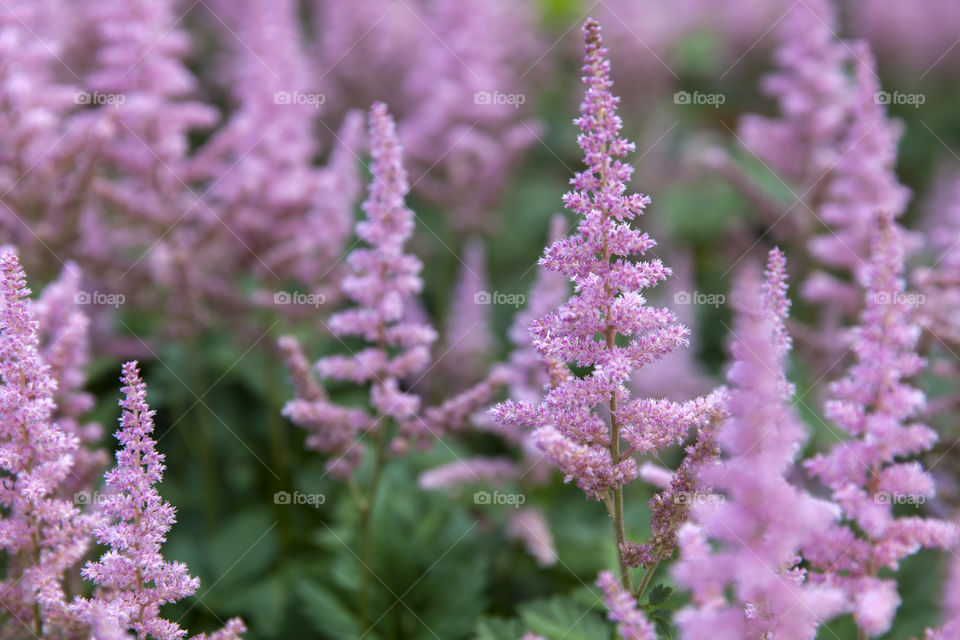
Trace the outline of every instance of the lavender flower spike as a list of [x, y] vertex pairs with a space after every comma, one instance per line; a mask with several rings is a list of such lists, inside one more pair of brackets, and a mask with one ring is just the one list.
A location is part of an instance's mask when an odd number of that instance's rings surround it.
[[877, 576], [882, 569], [897, 570], [900, 560], [923, 548], [950, 548], [958, 539], [957, 526], [930, 518], [894, 516], [893, 504], [908, 501], [918, 502], [934, 496], [934, 480], [919, 462], [906, 459], [931, 449], [938, 436], [931, 428], [913, 421], [925, 404], [925, 394], [904, 381], [920, 373], [926, 365], [915, 350], [920, 331], [913, 319], [902, 276], [904, 268], [904, 232], [894, 221], [892, 212], [878, 217], [880, 224], [872, 242], [870, 266], [861, 277], [867, 296], [854, 347], [856, 359], [844, 378], [830, 385], [833, 399], [826, 404], [826, 415], [851, 437], [807, 462], [808, 470], [832, 490], [833, 498], [842, 508], [846, 523], [828, 529], [804, 552], [815, 569], [823, 572], [823, 578], [843, 588], [851, 599], [854, 618], [861, 631], [872, 637], [888, 631], [900, 601], [895, 581]]
[[[709, 423], [713, 400], [697, 400], [690, 403], [640, 400], [631, 402], [627, 384], [633, 371], [686, 344], [688, 332], [669, 310], [648, 307], [641, 292], [668, 278], [671, 272], [659, 261], [635, 260], [656, 244], [649, 236], [630, 225], [650, 201], [645, 195], [625, 193], [633, 168], [622, 160], [635, 146], [618, 135], [622, 124], [616, 113], [618, 99], [611, 94], [610, 67], [598, 22], [590, 18], [583, 27], [586, 50], [583, 80], [587, 87], [577, 124], [581, 130], [578, 140], [588, 166], [571, 180], [573, 189], [563, 197], [566, 207], [582, 216], [576, 235], [555, 240], [540, 261], [546, 269], [566, 275], [575, 285], [575, 293], [560, 309], [537, 320], [530, 329], [534, 347], [543, 359], [593, 368], [585, 377], [570, 376], [551, 389], [540, 403], [508, 401], [491, 410], [499, 424], [534, 427], [533, 436], [549, 458], [591, 498], [605, 501], [614, 521], [624, 587], [629, 584], [629, 572], [622, 554], [624, 539], [621, 486], [637, 477], [637, 465], [630, 453], [644, 453], [683, 440], [690, 429]], [[609, 408], [610, 421], [593, 410], [600, 404]], [[631, 446], [629, 451], [621, 453], [621, 439]]]
[[[371, 403], [378, 416], [409, 422], [420, 410], [420, 398], [400, 389], [400, 379], [422, 371], [430, 361], [429, 346], [437, 337], [432, 327], [409, 322], [404, 319], [404, 309], [410, 297], [419, 292], [423, 284], [419, 276], [421, 264], [417, 258], [404, 252], [404, 246], [414, 230], [414, 215], [404, 202], [408, 184], [394, 122], [383, 103], [375, 103], [370, 111], [370, 133], [373, 180], [363, 207], [367, 218], [357, 224], [357, 235], [370, 246], [353, 250], [347, 259], [351, 272], [342, 282], [342, 290], [356, 303], [356, 307], [334, 314], [328, 326], [336, 336], [360, 336], [371, 345], [350, 356], [329, 356], [316, 365], [321, 377], [371, 384]], [[334, 477], [347, 478], [362, 460], [365, 449], [359, 437], [379, 424], [364, 410], [336, 406], [307, 381], [294, 362], [299, 391], [314, 397], [296, 397], [284, 409], [284, 415], [310, 432], [307, 446], [335, 456], [326, 465]], [[290, 355], [293, 344], [287, 339], [282, 346]]]
[[[160, 606], [192, 595], [199, 586], [199, 579], [190, 576], [184, 563], [164, 561], [160, 548], [175, 518], [175, 508], [161, 497], [154, 485], [160, 483], [165, 465], [152, 437], [154, 413], [146, 403], [146, 386], [141, 380], [137, 364], [134, 360], [123, 365], [123, 410], [119, 430], [114, 434], [123, 447], [116, 453], [116, 466], [105, 474], [106, 484], [113, 492], [105, 500], [103, 511], [114, 522], [94, 530], [98, 541], [111, 548], [98, 561], [87, 563], [82, 572], [85, 578], [99, 585], [100, 589], [92, 601], [77, 600], [77, 611], [89, 617], [100, 607], [105, 608], [125, 627], [134, 631], [139, 639], [173, 640], [184, 637], [185, 632], [178, 624], [160, 617]], [[239, 632], [243, 624], [233, 619], [226, 629]]]
[[[733, 385], [728, 404], [730, 418], [716, 436], [724, 457], [721, 463], [705, 467], [699, 473], [700, 480], [725, 499], [694, 501], [693, 512], [700, 527], [688, 523], [681, 531], [681, 560], [673, 567], [677, 582], [693, 591], [693, 603], [676, 618], [684, 639], [735, 639], [776, 637], [780, 640], [809, 640], [815, 635], [818, 624], [843, 610], [844, 598], [839, 590], [806, 582], [804, 571], [796, 567], [801, 549], [812, 541], [816, 531], [829, 527], [839, 517], [835, 507], [788, 483], [786, 476], [805, 437], [804, 426], [788, 405], [794, 390], [784, 374], [784, 361], [792, 343], [784, 327], [789, 307], [786, 291], [785, 258], [777, 248], [770, 252], [762, 296], [758, 290], [754, 271], [739, 280], [736, 298], [741, 302], [735, 322], [734, 363], [727, 376]], [[718, 549], [711, 552], [708, 540], [716, 541]]]
[[64, 625], [69, 619], [62, 582], [65, 572], [87, 552], [90, 519], [81, 515], [73, 503], [55, 497], [71, 472], [77, 438], [60, 430], [52, 421], [56, 383], [39, 352], [38, 327], [30, 312], [25, 274], [16, 255], [9, 252], [0, 257], [0, 446], [0, 504], [4, 511], [0, 524], [0, 547], [7, 556], [4, 578], [0, 585], [0, 610], [38, 637]]

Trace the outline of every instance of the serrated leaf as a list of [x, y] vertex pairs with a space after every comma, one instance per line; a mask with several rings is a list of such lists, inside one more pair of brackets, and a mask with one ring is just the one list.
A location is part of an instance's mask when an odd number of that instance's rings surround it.
[[328, 638], [337, 638], [358, 637], [360, 632], [359, 626], [354, 613], [348, 605], [325, 588], [317, 584], [305, 581], [297, 583], [297, 593], [303, 605], [302, 610], [308, 619], [314, 624], [314, 628]]
[[579, 605], [571, 597], [558, 597], [526, 603], [520, 607], [520, 616], [527, 629], [550, 640], [593, 640], [606, 637], [609, 632], [606, 624], [599, 615]]
[[669, 598], [673, 591], [671, 587], [666, 586], [662, 584], [657, 584], [651, 591], [649, 595], [648, 602], [649, 606], [656, 606], [665, 603]]
[[673, 640], [674, 635], [674, 629], [673, 625], [669, 622], [664, 621], [656, 618], [655, 623], [656, 629], [659, 636], [667, 638], [669, 640]]

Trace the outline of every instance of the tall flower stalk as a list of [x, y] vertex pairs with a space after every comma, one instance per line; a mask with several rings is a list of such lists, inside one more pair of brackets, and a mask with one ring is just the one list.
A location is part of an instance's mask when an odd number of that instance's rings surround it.
[[789, 307], [784, 255], [775, 249], [770, 253], [762, 294], [754, 270], [748, 270], [738, 284], [738, 307], [732, 348], [734, 361], [728, 375], [732, 388], [728, 405], [731, 416], [717, 436], [723, 460], [700, 470], [699, 479], [714, 490], [713, 500], [696, 501], [692, 515], [697, 524], [686, 524], [681, 531], [681, 559], [672, 570], [678, 583], [692, 591], [693, 602], [676, 617], [684, 639], [747, 639], [810, 640], [821, 622], [844, 610], [842, 592], [827, 585], [810, 584], [801, 565], [801, 549], [812, 541], [817, 532], [836, 522], [838, 509], [788, 482], [788, 478], [805, 435], [804, 425], [788, 404], [795, 391], [785, 375], [784, 364], [792, 343], [785, 327]]
[[56, 381], [39, 351], [38, 326], [30, 311], [25, 274], [16, 255], [9, 251], [0, 258], [0, 431], [0, 507], [4, 508], [0, 522], [0, 547], [7, 555], [4, 578], [0, 585], [0, 610], [26, 632], [41, 637], [67, 625], [69, 618], [63, 581], [64, 573], [82, 558], [89, 547], [89, 532], [94, 520], [81, 514], [74, 504], [57, 496], [69, 477], [78, 443], [76, 437], [61, 430], [54, 422]]
[[[160, 607], [193, 595], [199, 586], [199, 580], [189, 575], [185, 563], [165, 561], [160, 548], [175, 519], [175, 508], [161, 497], [155, 486], [162, 480], [164, 456], [158, 452], [152, 436], [154, 411], [146, 403], [146, 386], [140, 378], [137, 362], [123, 364], [123, 411], [116, 437], [122, 446], [116, 454], [116, 466], [105, 475], [109, 490], [102, 512], [110, 521], [95, 530], [98, 542], [111, 548], [96, 561], [87, 563], [83, 570], [84, 577], [98, 585], [99, 589], [92, 600], [78, 600], [73, 607], [82, 620], [94, 627], [106, 618], [115, 622], [117, 626], [134, 631], [138, 640], [177, 640], [187, 633], [178, 624], [160, 617]], [[231, 619], [222, 630], [213, 634], [209, 640], [232, 640], [245, 630], [240, 619]], [[195, 640], [207, 639], [206, 634], [200, 634]]]
[[[342, 290], [356, 305], [331, 316], [328, 327], [336, 337], [361, 337], [368, 345], [349, 356], [336, 355], [322, 358], [315, 367], [321, 378], [370, 385], [370, 411], [335, 404], [315, 380], [295, 339], [286, 336], [281, 343], [299, 395], [284, 407], [284, 415], [309, 432], [307, 446], [330, 455], [326, 467], [330, 475], [348, 481], [360, 513], [362, 554], [365, 578], [361, 594], [361, 616], [368, 619], [372, 577], [373, 534], [372, 515], [385, 464], [391, 455], [398, 455], [462, 424], [478, 409], [489, 404], [497, 390], [504, 384], [504, 374], [498, 371], [470, 389], [434, 407], [422, 407], [421, 397], [404, 389], [407, 379], [422, 373], [431, 362], [430, 346], [437, 337], [433, 327], [408, 320], [404, 311], [422, 287], [420, 260], [405, 252], [405, 244], [414, 232], [414, 215], [404, 202], [409, 186], [394, 122], [384, 103], [375, 103], [370, 112], [370, 137], [373, 177], [363, 209], [367, 217], [356, 225], [357, 234], [367, 245], [353, 250], [347, 259], [351, 273], [342, 280]], [[375, 449], [371, 478], [365, 492], [357, 485], [354, 473], [366, 454], [366, 439]]]
[[584, 376], [571, 375], [549, 390], [539, 403], [509, 400], [491, 411], [500, 424], [534, 428], [533, 437], [549, 458], [591, 498], [605, 503], [613, 526], [621, 587], [631, 592], [632, 584], [624, 515], [623, 486], [638, 476], [638, 467], [633, 457], [683, 440], [690, 428], [708, 425], [717, 407], [718, 397], [682, 403], [631, 398], [627, 384], [633, 371], [686, 344], [688, 332], [669, 310], [648, 307], [641, 292], [668, 278], [671, 272], [659, 261], [634, 260], [656, 244], [649, 236], [630, 226], [650, 202], [646, 195], [625, 193], [633, 168], [622, 160], [635, 146], [618, 134], [623, 124], [616, 112], [618, 100], [611, 92], [610, 66], [598, 23], [590, 18], [582, 28], [586, 50], [583, 69], [586, 91], [576, 123], [581, 131], [578, 139], [587, 167], [572, 178], [573, 189], [564, 196], [565, 207], [582, 216], [576, 234], [558, 240], [548, 247], [541, 263], [545, 268], [563, 274], [574, 283], [575, 293], [561, 308], [538, 319], [530, 327], [534, 347], [543, 359], [590, 368]]
[[904, 282], [904, 231], [896, 225], [891, 214], [881, 215], [872, 243], [870, 264], [861, 277], [867, 300], [855, 335], [854, 362], [844, 377], [831, 385], [831, 399], [826, 406], [826, 414], [849, 438], [807, 462], [808, 470], [828, 487], [843, 513], [844, 523], [822, 530], [804, 552], [823, 580], [840, 587], [847, 593], [861, 639], [881, 635], [889, 629], [900, 601], [895, 581], [880, 574], [883, 569], [896, 570], [901, 560], [922, 548], [950, 548], [958, 538], [957, 526], [931, 518], [894, 515], [894, 504], [918, 504], [935, 495], [934, 480], [921, 463], [908, 459], [929, 450], [937, 440], [936, 432], [915, 420], [925, 405], [925, 394], [907, 381], [921, 372], [926, 364], [915, 350], [921, 329], [915, 322]]

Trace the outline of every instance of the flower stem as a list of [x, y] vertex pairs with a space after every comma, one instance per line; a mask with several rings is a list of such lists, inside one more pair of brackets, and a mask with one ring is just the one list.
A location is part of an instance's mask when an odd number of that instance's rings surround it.
[[[612, 517], [616, 542], [616, 548], [621, 581], [623, 586], [627, 591], [631, 591], [630, 569], [624, 556], [624, 545], [626, 540], [625, 531], [623, 501], [623, 485], [617, 485], [612, 489], [613, 499], [613, 510]], [[620, 425], [617, 417], [617, 400], [615, 392], [611, 397], [609, 406], [611, 419], [610, 450], [612, 464], [620, 464]], [[612, 326], [607, 328], [607, 348], [612, 351], [614, 344], [615, 330]]]
[[624, 557], [623, 546], [625, 542], [625, 532], [623, 510], [623, 491], [621, 485], [614, 490], [614, 525], [617, 548], [617, 554], [622, 586], [629, 592], [631, 589], [631, 581], [629, 568]]
[[657, 561], [647, 567], [647, 568], [635, 593], [635, 597], [639, 600], [649, 585], [660, 561], [658, 559]]
[[385, 445], [386, 439], [383, 433], [377, 430], [374, 436], [376, 452], [374, 467], [368, 494], [359, 505], [361, 516], [361, 534], [362, 538], [361, 559], [364, 570], [364, 575], [361, 594], [361, 620], [364, 626], [370, 623], [370, 613], [372, 582], [374, 575], [372, 567], [373, 559], [373, 524], [372, 515], [386, 457]]

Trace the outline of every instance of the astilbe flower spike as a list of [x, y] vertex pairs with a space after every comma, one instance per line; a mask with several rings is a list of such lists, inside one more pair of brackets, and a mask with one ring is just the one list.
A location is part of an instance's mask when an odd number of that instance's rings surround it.
[[[228, 279], [237, 271], [253, 272], [272, 287], [289, 278], [306, 284], [330, 273], [351, 231], [354, 205], [361, 193], [357, 157], [362, 137], [363, 117], [358, 111], [345, 112], [339, 132], [330, 131], [335, 140], [325, 167], [314, 166], [319, 150], [315, 134], [319, 103], [323, 98], [315, 86], [316, 76], [302, 42], [297, 3], [288, 0], [216, 2], [212, 27], [222, 29], [231, 47], [223, 73], [228, 79], [235, 107], [222, 128], [198, 152], [193, 169], [211, 187], [204, 200], [212, 213], [205, 236], [215, 237], [224, 255], [238, 262], [218, 270]], [[211, 251], [211, 270], [224, 258]]]
[[56, 497], [71, 472], [77, 439], [59, 429], [52, 421], [55, 405], [56, 382], [39, 352], [38, 327], [30, 312], [25, 274], [15, 253], [7, 252], [0, 257], [0, 409], [0, 471], [3, 477], [0, 487], [0, 504], [5, 509], [0, 524], [0, 546], [9, 558], [0, 588], [0, 609], [37, 636], [67, 625], [70, 619], [62, 583], [64, 573], [86, 553], [92, 519], [81, 515], [72, 502]]
[[[336, 314], [330, 319], [329, 328], [337, 336], [360, 336], [371, 345], [350, 356], [329, 356], [316, 364], [321, 377], [358, 383], [371, 383], [371, 402], [380, 418], [409, 419], [420, 411], [420, 398], [401, 389], [401, 379], [422, 371], [430, 361], [429, 346], [436, 338], [433, 327], [404, 321], [404, 304], [422, 288], [420, 260], [404, 252], [404, 245], [414, 230], [414, 214], [403, 202], [408, 185], [394, 123], [383, 103], [376, 103], [370, 111], [370, 132], [373, 160], [373, 180], [363, 207], [367, 217], [357, 225], [357, 235], [369, 245], [352, 251], [348, 259], [351, 272], [342, 282], [343, 291], [356, 303], [356, 307]], [[292, 421], [310, 431], [308, 446], [332, 455], [327, 468], [336, 477], [347, 478], [361, 461], [365, 449], [358, 436], [381, 426], [362, 409], [342, 408], [321, 397], [312, 399], [298, 398], [289, 403], [283, 411]]]
[[[646, 196], [625, 193], [633, 168], [622, 160], [635, 146], [618, 135], [622, 124], [616, 113], [617, 99], [611, 94], [610, 65], [598, 22], [589, 18], [583, 29], [586, 51], [583, 69], [586, 92], [577, 124], [581, 130], [578, 140], [588, 166], [570, 181], [574, 189], [564, 196], [565, 207], [583, 216], [575, 234], [552, 243], [540, 264], [571, 279], [576, 292], [560, 309], [537, 320], [530, 329], [535, 348], [544, 359], [592, 368], [587, 375], [567, 377], [550, 390], [540, 403], [508, 400], [491, 411], [500, 424], [534, 428], [533, 436], [546, 455], [591, 498], [605, 501], [614, 522], [623, 586], [629, 586], [629, 571], [623, 553], [624, 540], [622, 486], [638, 475], [632, 452], [644, 453], [682, 441], [689, 429], [707, 424], [714, 399], [680, 403], [631, 399], [626, 384], [632, 372], [687, 342], [687, 331], [668, 310], [648, 307], [641, 292], [666, 279], [671, 273], [660, 261], [633, 261], [633, 256], [642, 255], [656, 244], [649, 236], [629, 226], [650, 202]], [[600, 404], [609, 408], [609, 424], [593, 409]], [[621, 452], [621, 439], [631, 446], [629, 451]]]
[[82, 416], [94, 407], [94, 396], [83, 390], [86, 380], [85, 370], [90, 361], [89, 319], [76, 303], [80, 290], [81, 273], [75, 264], [67, 263], [58, 279], [48, 284], [38, 299], [31, 304], [31, 311], [38, 322], [41, 356], [50, 368], [50, 374], [56, 383], [54, 419], [59, 429], [78, 438], [78, 447], [73, 453], [73, 463], [70, 475], [65, 480], [61, 488], [61, 497], [72, 498], [79, 492], [88, 490], [107, 466], [110, 457], [99, 445], [103, 432], [102, 426], [98, 423], [82, 421]]
[[889, 215], [880, 216], [872, 245], [870, 265], [862, 277], [867, 299], [854, 345], [855, 360], [845, 377], [831, 385], [832, 399], [826, 404], [826, 416], [850, 437], [807, 462], [807, 469], [827, 486], [843, 512], [845, 523], [820, 531], [818, 538], [803, 551], [824, 581], [842, 587], [850, 599], [854, 618], [862, 632], [871, 637], [888, 631], [900, 601], [895, 580], [877, 575], [883, 569], [896, 570], [901, 560], [922, 548], [948, 548], [957, 542], [957, 526], [936, 519], [893, 515], [894, 503], [919, 503], [935, 495], [934, 480], [919, 462], [905, 459], [929, 450], [937, 439], [936, 432], [914, 420], [925, 405], [925, 395], [906, 381], [923, 371], [925, 364], [915, 350], [920, 330], [914, 321], [902, 276], [904, 268], [903, 232]]
[[[175, 508], [161, 497], [155, 486], [161, 480], [165, 468], [163, 455], [158, 452], [152, 436], [154, 411], [146, 403], [146, 384], [141, 380], [137, 363], [131, 360], [122, 366], [123, 395], [120, 428], [114, 435], [122, 446], [116, 453], [116, 466], [105, 474], [106, 484], [110, 491], [103, 504], [103, 514], [112, 521], [94, 530], [99, 543], [111, 547], [98, 561], [86, 563], [82, 575], [100, 587], [92, 600], [77, 599], [73, 607], [86, 623], [94, 624], [97, 613], [107, 612], [120, 626], [136, 633], [138, 639], [171, 640], [184, 637], [186, 633], [179, 625], [160, 616], [160, 606], [194, 595], [200, 580], [190, 576], [184, 563], [166, 561], [161, 554], [161, 547], [171, 526], [175, 523]], [[235, 618], [214, 638], [236, 638], [244, 629], [242, 623]]]
[[[841, 143], [842, 154], [832, 166], [823, 204], [818, 209], [818, 215], [829, 231], [810, 239], [807, 248], [820, 265], [852, 276], [853, 283], [845, 283], [821, 271], [813, 274], [804, 285], [803, 292], [806, 297], [826, 307], [851, 314], [856, 313], [862, 304], [856, 285], [869, 265], [864, 259], [869, 253], [878, 215], [888, 215], [897, 219], [904, 211], [910, 196], [909, 190], [898, 182], [895, 170], [898, 143], [902, 130], [902, 124], [887, 117], [876, 75], [876, 67], [872, 53], [866, 43], [858, 42], [851, 45], [855, 55], [855, 83], [848, 98], [849, 119]], [[843, 341], [837, 341], [837, 348], [843, 348]], [[911, 239], [904, 234], [903, 242]]]
[[[789, 307], [784, 256], [777, 248], [770, 252], [762, 295], [757, 284], [756, 272], [749, 269], [739, 281], [735, 297], [739, 303], [734, 332], [733, 364], [727, 376], [733, 386], [728, 403], [730, 417], [717, 435], [723, 461], [700, 468], [698, 479], [715, 492], [713, 500], [692, 500], [695, 524], [686, 524], [681, 531], [681, 558], [672, 570], [678, 583], [692, 591], [694, 603], [679, 613], [676, 621], [685, 639], [761, 640], [765, 639], [800, 640], [814, 638], [818, 624], [843, 610], [843, 593], [827, 586], [810, 584], [797, 566], [801, 550], [817, 531], [838, 520], [837, 508], [791, 484], [787, 478], [806, 433], [802, 423], [788, 405], [794, 391], [783, 368], [791, 343], [785, 327]], [[714, 551], [708, 541], [717, 543]]]
[[784, 16], [778, 31], [780, 43], [774, 54], [779, 69], [762, 80], [762, 91], [776, 99], [781, 113], [776, 119], [747, 114], [739, 125], [739, 135], [745, 146], [786, 179], [804, 190], [818, 183], [842, 154], [841, 144], [848, 111], [849, 84], [844, 69], [849, 60], [849, 50], [836, 35], [839, 29], [836, 9], [830, 0], [811, 0], [791, 5]]

